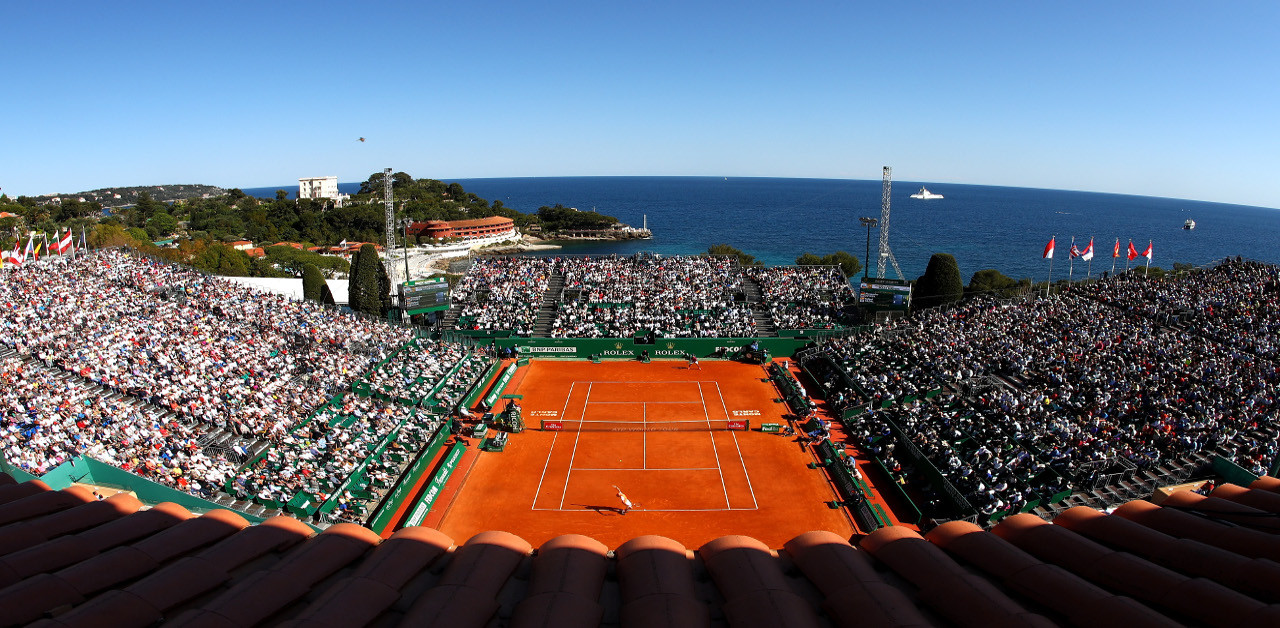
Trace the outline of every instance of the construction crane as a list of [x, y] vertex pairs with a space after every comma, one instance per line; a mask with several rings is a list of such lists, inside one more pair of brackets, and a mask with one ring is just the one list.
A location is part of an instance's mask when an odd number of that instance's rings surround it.
[[396, 229], [392, 183], [392, 168], [384, 168], [384, 198], [386, 235], [385, 236], [385, 253], [383, 260], [390, 282], [393, 287], [397, 286], [395, 265], [391, 258], [396, 246]]
[[877, 277], [885, 279], [886, 261], [891, 263], [899, 280], [905, 280], [898, 263], [889, 247], [889, 229], [891, 185], [891, 167], [884, 165], [882, 173], [882, 200], [881, 217], [879, 221], [879, 242], [877, 266]]

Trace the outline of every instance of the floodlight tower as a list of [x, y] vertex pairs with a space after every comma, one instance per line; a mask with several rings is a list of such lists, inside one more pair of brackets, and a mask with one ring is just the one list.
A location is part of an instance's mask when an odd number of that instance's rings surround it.
[[394, 204], [392, 188], [392, 168], [384, 168], [384, 175], [385, 238], [385, 252], [384, 261], [390, 281], [393, 287], [396, 283], [396, 269], [390, 258], [395, 249], [396, 226], [394, 212]]
[[879, 256], [877, 262], [877, 275], [880, 279], [885, 277], [886, 267], [886, 261], [891, 262], [899, 280], [905, 280], [897, 261], [889, 247], [888, 239], [889, 235], [890, 202], [891, 184], [891, 167], [884, 165], [882, 175], [882, 210], [879, 222]]

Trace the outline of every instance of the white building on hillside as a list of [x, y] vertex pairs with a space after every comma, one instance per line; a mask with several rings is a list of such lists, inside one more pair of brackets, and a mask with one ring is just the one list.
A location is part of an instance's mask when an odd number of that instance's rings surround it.
[[298, 198], [319, 199], [330, 199], [334, 201], [336, 207], [342, 207], [350, 197], [349, 195], [341, 194], [338, 189], [337, 176], [332, 176], [322, 177], [300, 178]]

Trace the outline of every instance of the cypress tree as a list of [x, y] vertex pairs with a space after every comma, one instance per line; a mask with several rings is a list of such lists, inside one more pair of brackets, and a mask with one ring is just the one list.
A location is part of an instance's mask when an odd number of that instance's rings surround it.
[[352, 256], [350, 262], [350, 267], [348, 273], [348, 306], [354, 311], [359, 311], [358, 306], [362, 301], [362, 286], [358, 278], [358, 270], [362, 252], [363, 249], [358, 249]]
[[325, 284], [325, 279], [321, 271], [313, 264], [307, 263], [303, 265], [302, 272], [303, 295], [305, 299], [313, 301], [321, 301], [321, 286]]
[[376, 250], [373, 244], [363, 244], [357, 256], [353, 258], [349, 298], [350, 306], [353, 310], [374, 316], [381, 316], [385, 313], [382, 308], [382, 281], [379, 273], [385, 273]]
[[951, 254], [937, 253], [932, 255], [924, 274], [917, 280], [912, 301], [913, 309], [921, 309], [958, 301], [963, 297], [963, 284], [957, 262]]

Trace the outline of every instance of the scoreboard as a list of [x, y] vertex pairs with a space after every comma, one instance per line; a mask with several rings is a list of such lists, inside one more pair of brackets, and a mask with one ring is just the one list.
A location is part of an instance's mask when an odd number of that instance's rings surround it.
[[401, 309], [410, 315], [433, 311], [448, 310], [451, 304], [448, 283], [444, 276], [402, 283], [400, 287], [400, 297]]
[[859, 298], [859, 303], [865, 306], [871, 306], [876, 309], [907, 309], [910, 303], [912, 287], [908, 282], [897, 280], [881, 278], [865, 278], [860, 281]]

